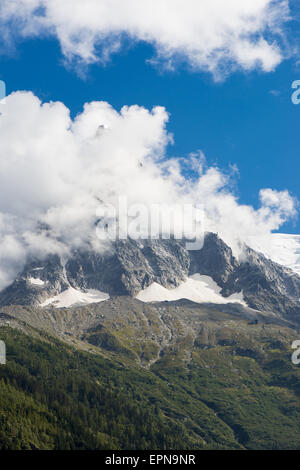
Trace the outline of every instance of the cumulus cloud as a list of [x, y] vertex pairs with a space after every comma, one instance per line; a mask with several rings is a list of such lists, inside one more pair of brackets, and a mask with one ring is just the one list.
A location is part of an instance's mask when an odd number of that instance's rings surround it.
[[283, 59], [285, 38], [284, 27], [289, 18], [289, 0], [133, 0], [2, 0], [0, 7], [0, 22], [3, 39], [11, 40], [12, 36], [31, 37], [48, 34], [57, 37], [65, 57], [70, 60], [77, 59], [87, 64], [99, 61], [105, 61], [114, 53], [120, 50], [125, 39], [135, 42], [140, 41], [152, 44], [157, 54], [153, 61], [158, 61], [169, 67], [174, 67], [177, 62], [187, 62], [193, 69], [211, 72], [215, 77], [220, 78], [220, 74], [236, 68], [247, 70], [259, 68], [267, 72], [274, 70]]
[[119, 113], [106, 102], [93, 102], [85, 105], [82, 113], [72, 120], [69, 111], [63, 103], [43, 103], [30, 92], [16, 92], [7, 97], [5, 105], [1, 108], [0, 129], [0, 289], [11, 282], [29, 255], [44, 256], [53, 252], [65, 257], [74, 249], [90, 246], [102, 252], [108, 248], [105, 242], [96, 236], [97, 210], [105, 204], [115, 204], [119, 196], [126, 196], [129, 204], [144, 204], [147, 208], [154, 204], [202, 204], [206, 214], [205, 229], [217, 232], [235, 249], [240, 241], [248, 242], [253, 235], [265, 237], [296, 213], [296, 203], [288, 192], [265, 189], [260, 192], [260, 207], [257, 211], [252, 206], [240, 205], [236, 197], [231, 191], [230, 177], [214, 167], [207, 167], [204, 155], [196, 152], [187, 158], [166, 159], [166, 148], [173, 138], [167, 131], [168, 113], [162, 106], [149, 110], [139, 106], [123, 107]]

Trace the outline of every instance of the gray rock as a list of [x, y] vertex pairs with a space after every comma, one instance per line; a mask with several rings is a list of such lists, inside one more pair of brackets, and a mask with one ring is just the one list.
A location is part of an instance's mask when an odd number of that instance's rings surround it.
[[[50, 256], [44, 260], [29, 260], [24, 270], [10, 286], [0, 293], [0, 305], [38, 305], [47, 298], [57, 295], [71, 286], [79, 290], [95, 289], [106, 292], [113, 296], [134, 296], [141, 290], [156, 282], [169, 289], [176, 287], [188, 276], [197, 273], [209, 276], [222, 288], [221, 294], [225, 297], [243, 291], [244, 297], [250, 308], [270, 312], [293, 321], [300, 322], [300, 277], [292, 271], [275, 263], [245, 246], [245, 259], [241, 263], [234, 257], [232, 251], [216, 234], [209, 233], [205, 236], [203, 248], [198, 251], [187, 251], [184, 242], [175, 240], [149, 240], [137, 241], [130, 239], [116, 242], [111, 253], [101, 254], [90, 251], [75, 251], [64, 266], [58, 256]], [[44, 280], [44, 285], [34, 285], [29, 280], [30, 276]]]

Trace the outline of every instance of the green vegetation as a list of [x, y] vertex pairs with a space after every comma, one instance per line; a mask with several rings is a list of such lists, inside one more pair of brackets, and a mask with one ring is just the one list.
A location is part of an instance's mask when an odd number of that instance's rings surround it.
[[[149, 370], [134, 363], [112, 330], [98, 331], [90, 335], [90, 342], [99, 349], [99, 354], [93, 354], [76, 349], [47, 334], [40, 333], [34, 337], [8, 327], [0, 327], [0, 336], [7, 344], [7, 366], [0, 366], [0, 449], [300, 449], [300, 368], [291, 364], [291, 343], [296, 334], [291, 330], [268, 325], [249, 326], [246, 321], [228, 321], [226, 326], [208, 321], [196, 339], [184, 334], [160, 356]], [[107, 359], [101, 355], [101, 346], [106, 352], [111, 349], [120, 351], [122, 362], [113, 357]], [[141, 349], [141, 355], [152, 357], [158, 353], [155, 345], [151, 351], [148, 340], [148, 346]]]
[[39, 341], [9, 328], [0, 328], [0, 335], [7, 345], [8, 357], [7, 366], [0, 366], [0, 449], [105, 449], [166, 448], [179, 447], [185, 433], [183, 428], [164, 418], [157, 407], [143, 399], [142, 383], [145, 379], [151, 385], [151, 379], [141, 375], [135, 378], [135, 371], [125, 371], [119, 366], [97, 356], [79, 352], [55, 340]]

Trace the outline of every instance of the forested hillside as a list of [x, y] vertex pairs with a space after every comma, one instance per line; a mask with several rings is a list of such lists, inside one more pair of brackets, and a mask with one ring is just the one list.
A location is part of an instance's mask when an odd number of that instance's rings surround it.
[[293, 335], [289, 329], [281, 329], [279, 338], [275, 340], [273, 329], [259, 328], [265, 351], [260, 353], [261, 347], [253, 338], [246, 340], [236, 324], [223, 333], [223, 340], [211, 347], [206, 334], [200, 335], [194, 345], [187, 366], [186, 357], [188, 345], [181, 343], [167, 353], [148, 370], [101, 356], [77, 350], [48, 335], [36, 332], [35, 338], [8, 327], [0, 327], [0, 336], [7, 344], [7, 366], [0, 366], [0, 449], [177, 449], [300, 448], [300, 369], [290, 362], [290, 342]]

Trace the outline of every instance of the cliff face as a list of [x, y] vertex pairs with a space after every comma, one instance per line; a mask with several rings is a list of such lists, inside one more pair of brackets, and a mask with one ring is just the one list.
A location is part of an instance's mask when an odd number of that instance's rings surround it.
[[155, 282], [168, 289], [176, 288], [189, 276], [197, 273], [211, 277], [221, 289], [221, 294], [225, 297], [242, 292], [249, 307], [262, 311], [270, 311], [296, 321], [300, 310], [299, 300], [300, 296], [300, 277], [291, 270], [273, 262], [262, 255], [247, 247], [242, 261], [238, 261], [233, 255], [232, 250], [216, 234], [207, 233], [202, 249], [195, 251], [187, 251], [184, 242], [175, 240], [143, 240], [142, 242], [129, 239], [115, 243], [113, 251], [105, 255], [89, 251], [75, 251], [64, 265], [58, 256], [50, 256], [45, 260], [30, 260], [12, 285], [0, 293], [0, 304], [39, 305], [48, 298], [56, 296], [70, 287], [85, 292], [92, 289], [107, 293], [111, 296], [134, 296]]

